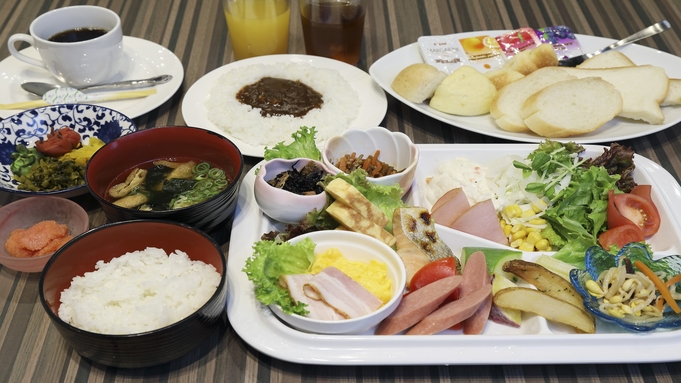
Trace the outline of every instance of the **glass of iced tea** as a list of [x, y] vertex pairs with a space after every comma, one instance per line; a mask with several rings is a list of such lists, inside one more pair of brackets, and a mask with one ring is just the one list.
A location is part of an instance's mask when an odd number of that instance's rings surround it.
[[276, 54], [284, 54], [288, 52], [289, 25], [290, 13], [289, 0], [222, 0], [229, 34], [236, 60], [257, 56]]
[[336, 59], [354, 65], [358, 63], [360, 57], [367, 0], [300, 0], [301, 21], [303, 29], [306, 50], [306, 54], [321, 56]]

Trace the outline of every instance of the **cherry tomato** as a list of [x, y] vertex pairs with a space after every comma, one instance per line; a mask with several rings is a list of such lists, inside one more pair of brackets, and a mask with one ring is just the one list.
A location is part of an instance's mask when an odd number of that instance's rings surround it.
[[[635, 194], [619, 194], [615, 195], [613, 191], [609, 191], [608, 220], [608, 228], [611, 229], [626, 224], [632, 223], [641, 230], [646, 237], [654, 234], [659, 230], [660, 222], [660, 216], [658, 211], [654, 204], [645, 198]], [[636, 193], [645, 193], [645, 189], [641, 189]]]
[[[431, 262], [427, 264], [417, 271], [412, 278], [409, 285], [410, 291], [414, 291], [433, 282], [446, 277], [456, 275], [457, 260], [452, 257], [449, 257]], [[447, 302], [458, 298], [458, 290], [456, 290], [444, 301]]]
[[601, 234], [598, 239], [601, 246], [605, 249], [609, 249], [613, 244], [617, 245], [620, 249], [625, 245], [631, 242], [643, 242], [645, 238], [642, 231], [638, 227], [633, 224], [629, 223], [608, 230]]
[[[452, 257], [449, 257], [431, 262], [427, 264], [417, 271], [412, 278], [409, 285], [410, 293], [428, 284], [449, 276], [457, 275], [456, 269], [458, 260]], [[447, 303], [452, 301], [458, 299], [459, 293], [458, 288], [448, 296], [443, 303]], [[462, 323], [458, 323], [449, 328], [453, 330], [460, 330], [462, 327]]]

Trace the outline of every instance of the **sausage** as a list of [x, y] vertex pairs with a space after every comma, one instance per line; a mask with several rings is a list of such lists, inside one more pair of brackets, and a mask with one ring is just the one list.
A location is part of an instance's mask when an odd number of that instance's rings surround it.
[[475, 313], [483, 302], [490, 296], [491, 298], [492, 288], [491, 284], [484, 286], [472, 293], [446, 304], [427, 316], [407, 332], [406, 335], [429, 335], [439, 333], [468, 318]]
[[415, 324], [438, 308], [443, 301], [460, 285], [463, 280], [462, 276], [457, 275], [443, 278], [425, 286], [404, 296], [397, 309], [393, 312], [381, 322], [375, 331], [375, 335], [393, 335], [407, 329]]
[[[486, 285], [491, 285], [491, 279], [489, 274], [485, 256], [483, 252], [477, 251], [470, 255], [466, 262], [465, 266], [462, 273], [463, 279], [460, 291], [460, 297], [464, 297], [473, 292]], [[492, 296], [490, 295], [480, 306], [478, 311], [463, 322], [463, 330], [464, 334], [481, 334], [487, 322], [492, 304]]]

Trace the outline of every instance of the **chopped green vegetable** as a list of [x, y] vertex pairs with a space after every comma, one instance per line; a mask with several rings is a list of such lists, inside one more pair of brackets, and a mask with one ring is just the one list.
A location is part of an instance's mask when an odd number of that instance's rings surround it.
[[283, 141], [279, 143], [272, 148], [265, 147], [264, 156], [265, 161], [275, 158], [291, 159], [298, 158], [308, 158], [316, 160], [321, 160], [321, 153], [316, 144], [315, 139], [316, 131], [315, 127], [309, 128], [305, 126], [301, 126], [298, 131], [293, 133], [292, 136], [294, 141], [286, 146]]
[[74, 160], [62, 160], [52, 157], [43, 157], [24, 175], [14, 175], [14, 179], [18, 181], [20, 190], [37, 191], [47, 191], [58, 190], [85, 184], [84, 177], [84, 166], [78, 165]]
[[10, 169], [14, 175], [25, 176], [31, 168], [38, 163], [40, 159], [45, 156], [35, 148], [27, 148], [25, 145], [19, 144], [16, 147], [16, 151], [9, 156], [13, 161], [10, 167]]
[[279, 285], [279, 276], [306, 273], [314, 259], [315, 244], [311, 239], [307, 238], [293, 245], [289, 242], [277, 243], [270, 241], [260, 241], [255, 243], [253, 247], [253, 255], [247, 260], [243, 271], [248, 275], [248, 279], [254, 283], [256, 298], [265, 305], [278, 304], [284, 312], [305, 315], [307, 311], [304, 304], [292, 300], [286, 288]]

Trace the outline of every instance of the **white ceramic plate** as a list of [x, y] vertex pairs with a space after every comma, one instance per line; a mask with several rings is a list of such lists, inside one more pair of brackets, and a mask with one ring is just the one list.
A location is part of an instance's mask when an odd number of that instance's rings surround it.
[[[370, 67], [369, 72], [376, 82], [387, 92], [405, 104], [417, 111], [453, 126], [485, 135], [509, 140], [527, 142], [540, 142], [544, 138], [532, 133], [519, 133], [505, 131], [497, 126], [489, 114], [480, 116], [467, 117], [446, 114], [429, 107], [427, 103], [416, 104], [405, 99], [394, 91], [391, 86], [392, 81], [401, 70], [411, 64], [423, 62], [417, 42], [398, 49], [384, 56], [378, 60]], [[664, 124], [654, 125], [627, 119], [616, 118], [594, 132], [586, 134], [558, 140], [563, 141], [573, 141], [579, 143], [601, 143], [625, 140], [651, 134], [665, 129], [672, 126], [681, 121], [681, 107], [671, 107], [662, 107], [665, 118]], [[634, 44], [625, 47], [619, 50], [628, 56], [632, 61], [638, 65], [650, 64], [664, 68], [669, 78], [681, 78], [681, 58], [665, 52]], [[584, 52], [593, 52], [611, 44], [616, 40], [578, 34], [577, 37]], [[484, 35], [497, 36], [509, 31], [499, 30], [495, 31], [482, 31], [457, 34], [457, 38], [461, 38]]]
[[[181, 85], [184, 77], [184, 69], [180, 60], [173, 52], [162, 46], [147, 40], [128, 36], [124, 36], [124, 52], [126, 63], [125, 67], [110, 82], [139, 79], [143, 79], [166, 74], [172, 75], [173, 79], [167, 83], [156, 86], [157, 93], [142, 99], [126, 100], [103, 102], [97, 104], [120, 112], [131, 118], [135, 118], [155, 109], [165, 102], [174, 95]], [[0, 103], [14, 103], [41, 99], [27, 92], [20, 87], [23, 82], [36, 82], [60, 83], [46, 70], [20, 61], [10, 55], [0, 63], [0, 76], [1, 82]], [[30, 57], [39, 58], [37, 51], [31, 46], [20, 51]], [[19, 110], [0, 110], [0, 117], [5, 118], [21, 111]]]
[[[449, 330], [432, 336], [374, 336], [372, 330], [362, 335], [317, 335], [300, 332], [282, 323], [270, 310], [255, 299], [252, 283], [242, 271], [246, 260], [251, 256], [253, 243], [259, 240], [260, 235], [275, 228], [275, 223], [262, 215], [253, 195], [253, 187], [255, 167], [245, 177], [241, 188], [231, 236], [230, 246], [227, 270], [229, 282], [227, 308], [230, 323], [242, 339], [261, 352], [278, 359], [298, 363], [332, 365], [412, 365], [531, 364], [634, 363], [674, 361], [681, 360], [678, 350], [681, 345], [681, 331], [659, 331], [643, 334], [626, 332], [617, 326], [597, 321], [597, 334], [577, 334], [563, 326], [548, 322], [544, 318], [524, 314], [522, 327], [516, 329], [488, 322], [483, 335], [465, 335]], [[681, 215], [670, 208], [681, 204], [681, 187], [669, 173], [657, 164], [643, 157], [636, 156], [634, 177], [638, 183], [649, 183], [653, 185], [653, 198], [663, 218], [664, 232], [658, 232], [651, 243], [657, 257], [677, 253], [681, 248]], [[437, 164], [462, 155], [484, 165], [505, 154], [526, 155], [537, 147], [533, 144], [465, 144], [461, 145], [419, 145], [421, 156], [415, 180], [406, 202], [417, 205], [421, 198], [419, 187], [426, 176], [435, 174]], [[457, 231], [449, 235], [447, 241], [458, 256], [463, 246], [501, 246]], [[585, 157], [602, 154], [603, 146], [586, 146]], [[523, 259], [535, 260], [538, 253], [523, 253]]]
[[333, 69], [337, 70], [356, 92], [362, 103], [357, 118], [347, 127], [362, 129], [378, 126], [382, 121], [387, 110], [387, 101], [385, 93], [372, 79], [367, 73], [356, 67], [336, 60], [321, 57], [304, 55], [285, 54], [281, 55], [262, 56], [236, 61], [216, 69], [205, 75], [192, 85], [185, 95], [182, 105], [182, 114], [186, 124], [190, 126], [198, 127], [214, 131], [226, 137], [235, 143], [244, 155], [256, 157], [264, 157], [264, 145], [255, 145], [236, 139], [210, 121], [207, 115], [206, 102], [210, 96], [210, 92], [220, 77], [234, 68], [260, 64], [295, 63], [304, 63], [315, 67]]

